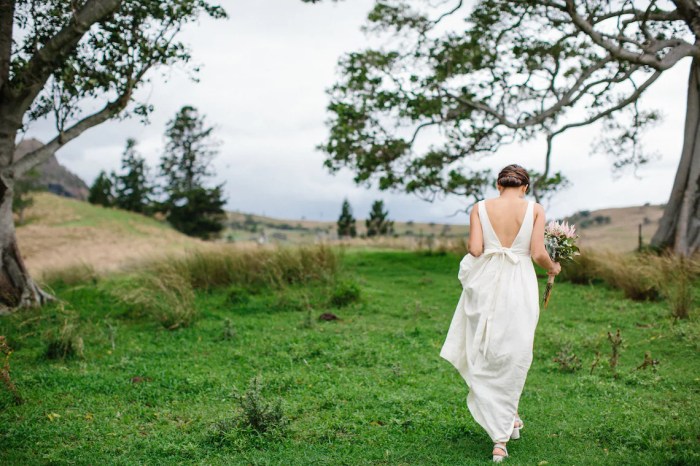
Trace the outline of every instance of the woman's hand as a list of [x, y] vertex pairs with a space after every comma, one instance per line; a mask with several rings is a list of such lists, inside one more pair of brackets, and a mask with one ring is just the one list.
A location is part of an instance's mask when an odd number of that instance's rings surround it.
[[556, 262], [553, 262], [553, 266], [548, 270], [548, 275], [552, 275], [554, 276], [558, 275], [561, 271], [561, 267], [560, 263]]

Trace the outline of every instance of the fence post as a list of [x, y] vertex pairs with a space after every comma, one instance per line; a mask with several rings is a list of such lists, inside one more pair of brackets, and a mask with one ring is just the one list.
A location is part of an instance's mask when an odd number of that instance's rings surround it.
[[638, 251], [641, 252], [643, 247], [642, 229], [642, 225], [641, 222], [638, 226]]

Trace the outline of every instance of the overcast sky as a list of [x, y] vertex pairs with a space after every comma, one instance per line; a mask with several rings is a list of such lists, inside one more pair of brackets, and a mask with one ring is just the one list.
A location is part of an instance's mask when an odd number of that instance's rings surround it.
[[[191, 46], [194, 62], [202, 64], [199, 83], [192, 83], [182, 69], [171, 70], [167, 83], [157, 78], [141, 92], [156, 109], [150, 126], [142, 126], [135, 120], [108, 122], [83, 134], [58, 152], [58, 160], [90, 184], [101, 170], [117, 169], [127, 137], [134, 137], [150, 164], [155, 167], [162, 151], [165, 124], [183, 104], [196, 106], [216, 128], [216, 136], [223, 142], [214, 163], [218, 182], [225, 181], [229, 209], [284, 218], [336, 220], [343, 198], [348, 196], [357, 218], [365, 217], [373, 200], [383, 198], [393, 219], [458, 223], [467, 222], [466, 214], [451, 215], [468, 204], [462, 199], [452, 198], [428, 203], [410, 195], [389, 193], [355, 186], [347, 169], [333, 176], [322, 167], [324, 156], [314, 148], [327, 137], [326, 90], [336, 81], [337, 59], [344, 53], [364, 48], [368, 39], [359, 31], [374, 0], [357, 0], [308, 6], [298, 0], [222, 0], [231, 18], [225, 21], [205, 21], [184, 31], [183, 40]], [[667, 202], [680, 155], [689, 59], [664, 75], [644, 96], [642, 106], [661, 110], [665, 120], [647, 136], [646, 147], [661, 156], [633, 175], [613, 176], [609, 157], [588, 155], [598, 128], [582, 129], [565, 134], [557, 140], [552, 169], [566, 173], [573, 185], [547, 205], [549, 217], [559, 217], [580, 210]], [[535, 141], [526, 145], [509, 147], [480, 163], [496, 170], [512, 162], [542, 170], [543, 141]], [[47, 124], [37, 124], [28, 135], [45, 141], [54, 136]]]

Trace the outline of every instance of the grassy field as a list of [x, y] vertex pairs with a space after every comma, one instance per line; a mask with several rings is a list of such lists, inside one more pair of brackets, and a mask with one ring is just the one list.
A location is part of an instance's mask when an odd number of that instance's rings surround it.
[[[26, 403], [15, 406], [8, 392], [0, 388], [0, 465], [87, 464], [472, 465], [490, 463], [491, 442], [471, 418], [465, 404], [467, 388], [455, 369], [438, 356], [461, 290], [456, 275], [460, 257], [410, 252], [347, 251], [342, 258], [341, 283], [356, 283], [361, 289], [360, 301], [339, 308], [331, 304], [338, 285], [322, 283], [247, 294], [236, 288], [197, 292], [195, 300], [202, 317], [191, 327], [171, 331], [134, 313], [110, 295], [110, 281], [56, 288], [64, 304], [0, 319], [0, 335], [7, 335], [15, 351], [10, 357], [11, 375]], [[639, 303], [624, 299], [620, 292], [603, 287], [558, 283], [549, 308], [541, 314], [535, 342], [535, 355], [519, 408], [525, 424], [521, 440], [509, 443], [510, 465], [683, 465], [700, 464], [700, 427], [695, 410], [700, 402], [700, 327], [697, 310], [686, 322], [671, 320], [665, 302]], [[263, 434], [230, 420], [240, 418], [240, 397], [254, 376], [260, 376], [263, 400], [280, 400], [285, 422]], [[85, 357], [65, 360], [46, 360], [46, 330], [58, 327], [69, 314], [76, 313]], [[616, 378], [608, 364], [611, 347], [606, 334], [619, 328], [623, 340]], [[558, 354], [575, 366], [577, 357], [582, 367], [569, 373], [553, 360]], [[658, 363], [655, 368], [638, 369], [647, 351]], [[336, 314], [339, 320], [317, 320], [324, 311]], [[601, 359], [591, 374], [596, 351]]]

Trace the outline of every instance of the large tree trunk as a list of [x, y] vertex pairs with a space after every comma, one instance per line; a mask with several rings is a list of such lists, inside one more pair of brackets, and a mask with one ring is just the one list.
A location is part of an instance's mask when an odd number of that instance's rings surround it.
[[21, 257], [17, 243], [12, 209], [13, 195], [13, 181], [11, 174], [3, 169], [0, 173], [0, 314], [7, 313], [13, 308], [22, 307], [39, 306], [52, 299], [50, 295], [41, 290], [32, 279]]
[[692, 255], [700, 249], [700, 62], [699, 58], [693, 58], [690, 71], [684, 139], [681, 158], [669, 201], [666, 206], [658, 229], [652, 239], [652, 245], [667, 248], [672, 248], [675, 253], [686, 256]]

